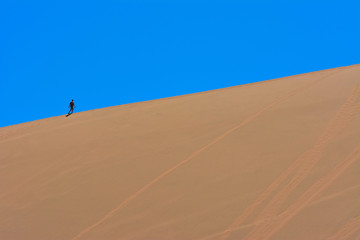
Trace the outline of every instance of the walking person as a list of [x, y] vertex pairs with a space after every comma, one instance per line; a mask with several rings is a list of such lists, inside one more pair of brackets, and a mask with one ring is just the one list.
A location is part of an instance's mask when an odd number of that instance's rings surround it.
[[68, 116], [73, 113], [75, 106], [74, 100], [73, 100], [69, 103], [69, 107], [70, 109], [67, 115]]

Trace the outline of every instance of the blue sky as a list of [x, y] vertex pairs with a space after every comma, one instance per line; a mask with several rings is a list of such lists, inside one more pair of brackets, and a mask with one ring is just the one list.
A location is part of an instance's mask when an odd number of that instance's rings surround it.
[[360, 1], [356, 0], [236, 0], [84, 0], [38, 1], [0, 0], [0, 98], [2, 110], [0, 121], [0, 127], [66, 114], [69, 101], [74, 98], [77, 107], [76, 111], [82, 111], [221, 88], [314, 71], [360, 63]]

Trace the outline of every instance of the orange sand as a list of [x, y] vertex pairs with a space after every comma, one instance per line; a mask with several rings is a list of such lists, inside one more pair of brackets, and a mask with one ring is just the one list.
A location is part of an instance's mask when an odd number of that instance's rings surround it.
[[305, 240], [337, 240], [360, 239], [360, 65], [343, 67], [195, 94], [113, 107], [74, 114], [67, 118], [61, 116], [0, 128], [0, 240], [224, 240]]

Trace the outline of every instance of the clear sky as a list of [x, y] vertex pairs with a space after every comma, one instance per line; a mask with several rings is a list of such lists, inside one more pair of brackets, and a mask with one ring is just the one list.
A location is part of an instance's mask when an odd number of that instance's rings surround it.
[[314, 71], [360, 63], [360, 0], [168, 0], [43, 0], [0, 0], [0, 98], [1, 104], [0, 127], [66, 114], [69, 102], [74, 99], [77, 106], [76, 112], [215, 89]]

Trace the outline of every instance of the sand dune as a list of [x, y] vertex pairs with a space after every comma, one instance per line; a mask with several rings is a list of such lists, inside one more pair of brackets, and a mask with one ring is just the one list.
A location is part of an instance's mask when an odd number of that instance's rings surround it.
[[288, 240], [319, 239], [336, 240], [360, 239], [360, 65], [343, 67], [189, 95], [113, 107], [73, 114], [69, 117], [61, 116], [0, 128], [0, 239], [9, 240], [118, 240], [122, 239], [141, 240], [214, 240], [255, 239]]

